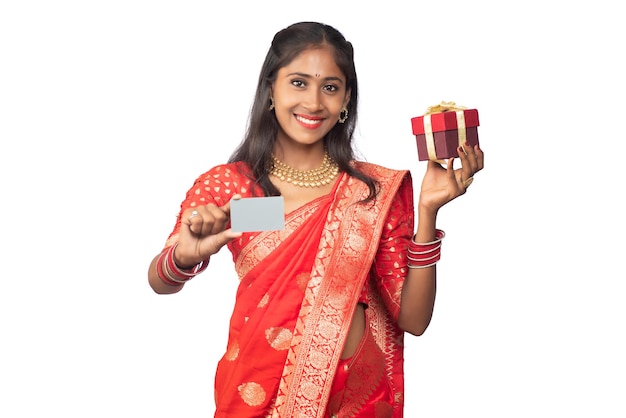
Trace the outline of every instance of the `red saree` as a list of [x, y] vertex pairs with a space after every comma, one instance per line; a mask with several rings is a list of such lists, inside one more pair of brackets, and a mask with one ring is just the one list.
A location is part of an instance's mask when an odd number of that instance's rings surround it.
[[[330, 193], [286, 215], [286, 230], [247, 234], [229, 244], [240, 281], [231, 321], [227, 349], [218, 366], [215, 379], [216, 417], [328, 417], [329, 401], [343, 375], [335, 373], [339, 364], [346, 364], [340, 358], [355, 307], [364, 286], [368, 284], [367, 333], [370, 337], [362, 342], [366, 356], [377, 351], [377, 359], [368, 359], [365, 363], [378, 364], [381, 377], [377, 385], [385, 390], [379, 401], [384, 407], [367, 405], [369, 388], [362, 388], [362, 398], [352, 396], [345, 407], [332, 404], [343, 412], [338, 416], [402, 417], [403, 399], [403, 333], [395, 325], [403, 280], [406, 275], [406, 248], [413, 232], [413, 199], [409, 172], [391, 170], [365, 163], [356, 163], [360, 169], [380, 181], [380, 193], [374, 203], [358, 204], [369, 192], [363, 183], [343, 174]], [[259, 195], [245, 175], [247, 169], [242, 163], [217, 167], [199, 177], [181, 206], [181, 213], [188, 207], [210, 203], [224, 204], [237, 192], [245, 197]], [[178, 222], [166, 245], [177, 241]], [[357, 387], [348, 385], [342, 395]], [[381, 413], [364, 413], [368, 407]]]

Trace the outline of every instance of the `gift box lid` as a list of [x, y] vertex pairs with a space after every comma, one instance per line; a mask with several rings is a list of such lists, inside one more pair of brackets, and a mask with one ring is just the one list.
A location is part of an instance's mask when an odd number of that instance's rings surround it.
[[[431, 119], [432, 131], [437, 132], [441, 131], [454, 130], [458, 129], [457, 122], [457, 115], [455, 111], [447, 111], [443, 112], [430, 114]], [[478, 112], [477, 109], [464, 109], [463, 111], [466, 128], [475, 127], [479, 126]], [[419, 116], [411, 119], [412, 127], [414, 135], [420, 135], [424, 134], [424, 121], [423, 123], [424, 116]]]

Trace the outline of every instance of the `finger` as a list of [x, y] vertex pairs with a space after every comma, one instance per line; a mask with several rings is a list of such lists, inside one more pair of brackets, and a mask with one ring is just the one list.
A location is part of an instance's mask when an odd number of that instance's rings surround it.
[[205, 236], [217, 233], [223, 230], [228, 218], [216, 205], [212, 204], [188, 209], [183, 213], [181, 220], [181, 224], [187, 225], [190, 232], [197, 236]]
[[214, 210], [211, 207], [211, 211], [215, 220], [211, 227], [210, 234], [216, 234], [221, 233], [226, 227], [230, 219], [231, 204], [232, 200], [238, 200], [243, 197], [239, 194], [235, 194], [227, 203]]
[[185, 210], [181, 216], [181, 223], [189, 226], [193, 224], [192, 223], [193, 219], [200, 216], [199, 208], [190, 208], [186, 210]]
[[476, 151], [476, 146], [471, 146], [467, 143], [468, 155], [471, 165], [473, 173], [472, 175], [479, 171], [479, 164], [478, 155]]
[[466, 158], [463, 162], [464, 167], [469, 167], [469, 171], [464, 173], [467, 177], [472, 176], [477, 170], [478, 163], [476, 154], [473, 146], [466, 142], [465, 143], [463, 149], [464, 149]]
[[207, 211], [205, 206], [202, 206], [194, 208], [188, 209], [184, 212], [182, 216], [181, 223], [187, 225], [192, 233], [196, 235], [202, 235], [203, 224], [204, 225], [207, 218]]
[[[461, 174], [460, 178], [461, 184], [465, 180], [473, 176], [476, 166], [476, 159], [475, 155], [467, 143], [466, 142], [466, 147], [459, 146], [458, 149], [459, 156], [461, 160]], [[470, 151], [466, 152], [465, 149], [470, 149]]]
[[229, 201], [224, 205], [221, 208], [223, 212], [230, 216], [230, 211], [231, 201], [234, 200], [238, 200], [242, 198], [243, 197], [239, 194], [234, 194], [236, 195], [233, 195], [230, 201]]
[[206, 207], [206, 215], [203, 219], [201, 234], [203, 236], [210, 235], [214, 235], [222, 232], [225, 228], [230, 219], [229, 213], [224, 211], [224, 206], [219, 207], [213, 204], [205, 206]]
[[446, 170], [448, 178], [450, 182], [458, 183], [461, 180], [458, 180], [456, 175], [456, 171], [454, 168], [454, 162], [455, 158], [450, 158], [448, 161]]
[[[456, 170], [454, 168], [454, 163], [453, 158], [451, 158], [448, 167], [448, 175], [450, 184], [454, 184], [459, 194], [463, 194], [467, 188], [466, 184], [471, 183], [472, 177], [465, 174], [464, 168]], [[463, 153], [461, 150], [461, 154]]]
[[477, 161], [477, 165], [476, 172], [482, 170], [484, 167], [484, 153], [482, 150], [479, 146], [480, 145], [476, 145], [473, 147], [476, 157]]
[[217, 253], [217, 250], [225, 245], [229, 242], [236, 238], [240, 238], [243, 234], [242, 232], [236, 232], [231, 230], [233, 229], [229, 228], [215, 235], [215, 243], [217, 247], [215, 250]]

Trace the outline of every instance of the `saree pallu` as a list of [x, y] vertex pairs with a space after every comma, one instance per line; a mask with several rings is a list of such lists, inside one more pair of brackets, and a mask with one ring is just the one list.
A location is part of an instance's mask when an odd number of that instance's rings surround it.
[[[352, 178], [343, 179], [334, 197], [320, 242], [319, 248], [307, 289], [294, 334], [298, 341], [290, 349], [271, 417], [323, 417], [328, 403], [335, 374], [350, 326], [352, 316], [363, 286], [370, 275], [374, 280], [368, 300], [367, 317], [374, 337], [384, 356], [383, 362], [393, 401], [393, 417], [402, 417], [404, 383], [402, 350], [403, 332], [397, 328], [396, 322], [402, 283], [407, 274], [405, 250], [412, 233], [412, 191], [408, 173], [389, 170], [370, 164], [360, 163], [358, 168], [380, 181], [380, 189], [375, 203], [360, 203], [369, 192], [364, 184]], [[391, 208], [396, 202], [403, 210], [403, 214], [391, 214]], [[393, 237], [389, 231], [404, 230], [402, 237]], [[395, 222], [405, 223], [402, 229]], [[376, 258], [380, 268], [374, 266]], [[388, 250], [381, 253], [381, 246]], [[357, 413], [352, 416], [368, 416]]]
[[[357, 168], [381, 182], [375, 202], [360, 203], [370, 192], [362, 182], [343, 174], [329, 194], [313, 201], [287, 215], [285, 230], [246, 234], [228, 244], [240, 281], [230, 326], [226, 352], [218, 365], [215, 378], [216, 417], [323, 418], [327, 412], [332, 395], [341, 391], [335, 377], [355, 307], [366, 281], [371, 279], [367, 313], [367, 337], [363, 341], [362, 357], [355, 356], [355, 363], [372, 354], [378, 359], [376, 370], [384, 375], [378, 386], [387, 406], [381, 416], [402, 417], [404, 383], [402, 349], [403, 333], [396, 325], [402, 282], [406, 274], [405, 251], [413, 231], [412, 189], [409, 172], [392, 170], [366, 163], [357, 163]], [[247, 197], [255, 195], [246, 167], [239, 163], [217, 167], [199, 178], [181, 206], [181, 213], [188, 207], [209, 203], [224, 205], [235, 192]], [[360, 413], [358, 404], [347, 416], [377, 416]], [[168, 243], [176, 242], [176, 227]], [[347, 385], [348, 392], [356, 387]], [[393, 236], [400, 230], [402, 236]]]
[[[316, 201], [289, 217], [287, 230], [259, 234], [251, 240], [241, 252], [249, 255], [236, 262], [239, 272], [245, 271], [237, 291], [236, 300], [230, 324], [228, 344], [226, 354], [219, 362], [215, 378], [216, 412], [215, 417], [263, 417], [267, 415], [278, 389], [280, 373], [284, 366], [289, 348], [294, 341], [294, 331], [297, 314], [300, 310], [317, 250], [320, 235], [323, 228], [331, 199], [327, 196]], [[293, 227], [298, 227], [298, 233], [293, 233]]]

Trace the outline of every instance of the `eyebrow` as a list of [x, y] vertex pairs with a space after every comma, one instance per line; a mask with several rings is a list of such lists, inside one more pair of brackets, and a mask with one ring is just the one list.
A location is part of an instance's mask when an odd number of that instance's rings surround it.
[[[305, 78], [316, 78], [311, 75], [303, 73], [298, 72], [295, 72], [287, 74], [288, 78], [290, 76], [299, 76]], [[323, 78], [324, 81], [336, 81], [342, 84], [344, 83], [344, 80], [340, 77], [332, 76]]]

